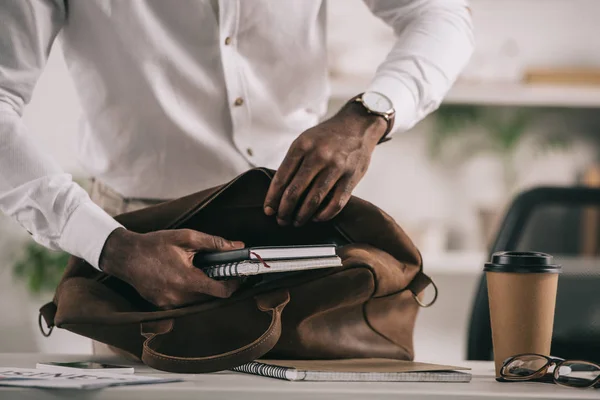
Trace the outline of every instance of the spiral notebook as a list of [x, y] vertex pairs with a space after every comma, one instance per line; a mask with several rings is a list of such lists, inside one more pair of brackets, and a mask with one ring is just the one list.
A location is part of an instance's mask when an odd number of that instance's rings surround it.
[[287, 272], [327, 268], [342, 267], [341, 259], [337, 256], [331, 257], [307, 258], [302, 259], [258, 261], [245, 261], [233, 262], [205, 267], [201, 269], [211, 278], [221, 278], [273, 273]]
[[263, 360], [242, 365], [233, 369], [233, 371], [285, 380], [294, 381], [334, 381], [359, 382], [470, 382], [471, 374], [466, 371], [470, 368], [407, 361], [383, 359], [350, 359], [348, 360]]

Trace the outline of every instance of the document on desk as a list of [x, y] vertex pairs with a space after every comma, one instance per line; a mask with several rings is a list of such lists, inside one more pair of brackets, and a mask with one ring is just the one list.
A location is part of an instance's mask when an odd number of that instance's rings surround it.
[[129, 374], [123, 374], [92, 372], [83, 373], [79, 372], [49, 371], [34, 369], [5, 367], [0, 369], [0, 386], [26, 387], [43, 388], [68, 389], [96, 389], [113, 386], [133, 385], [163, 383], [181, 381], [181, 379], [173, 378], [159, 378]]

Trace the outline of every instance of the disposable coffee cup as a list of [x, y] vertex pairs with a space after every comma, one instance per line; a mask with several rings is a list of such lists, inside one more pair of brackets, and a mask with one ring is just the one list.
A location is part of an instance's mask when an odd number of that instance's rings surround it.
[[493, 254], [491, 261], [485, 264], [484, 270], [486, 274], [490, 312], [496, 376], [500, 378], [500, 370], [505, 359], [518, 354], [531, 353], [550, 355], [551, 344], [557, 289], [558, 277], [562, 269], [560, 265], [554, 264], [552, 255], [536, 252], [499, 252]]

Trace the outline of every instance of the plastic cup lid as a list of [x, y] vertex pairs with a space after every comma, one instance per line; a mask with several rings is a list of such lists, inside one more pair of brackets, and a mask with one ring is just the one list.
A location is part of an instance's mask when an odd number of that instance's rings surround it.
[[490, 262], [486, 263], [484, 267], [484, 271], [489, 272], [501, 272], [524, 273], [560, 273], [563, 268], [559, 265], [553, 263], [553, 256], [548, 254], [539, 252], [526, 252], [505, 251], [494, 253]]

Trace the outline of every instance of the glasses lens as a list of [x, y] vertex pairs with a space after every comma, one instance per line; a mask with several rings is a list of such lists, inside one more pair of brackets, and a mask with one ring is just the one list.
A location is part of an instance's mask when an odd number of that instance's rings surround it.
[[600, 367], [593, 364], [584, 363], [575, 361], [572, 362], [568, 361], [562, 364], [557, 372], [555, 372], [556, 381], [564, 385], [576, 387], [585, 387], [590, 385], [594, 379], [596, 379], [600, 374]]
[[504, 367], [502, 371], [502, 376], [507, 379], [514, 378], [518, 378], [520, 379], [532, 376], [546, 366], [549, 361], [544, 357], [536, 355], [522, 355], [515, 358]]

